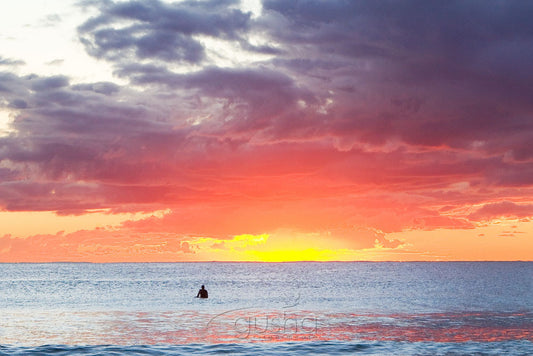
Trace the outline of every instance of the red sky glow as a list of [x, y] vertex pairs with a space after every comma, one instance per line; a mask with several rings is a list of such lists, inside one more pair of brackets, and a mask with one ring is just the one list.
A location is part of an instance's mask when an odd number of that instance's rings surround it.
[[[269, 0], [257, 1], [209, 0], [201, 1], [94, 1], [31, 9], [13, 9], [12, 30], [0, 38], [0, 116], [0, 262], [88, 261], [93, 262], [145, 261], [450, 260], [533, 260], [533, 24], [529, 17], [533, 4], [522, 1], [472, 1], [466, 2]], [[45, 37], [62, 28], [71, 29], [62, 37]], [[35, 49], [25, 41], [35, 40]]]

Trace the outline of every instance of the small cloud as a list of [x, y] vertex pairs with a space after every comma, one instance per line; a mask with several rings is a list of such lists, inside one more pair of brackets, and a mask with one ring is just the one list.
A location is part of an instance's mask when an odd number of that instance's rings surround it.
[[509, 201], [501, 201], [503, 202], [492, 203], [486, 204], [473, 213], [469, 215], [469, 219], [478, 221], [489, 220], [501, 217], [518, 218], [528, 218], [533, 215], [533, 204], [519, 204]]
[[69, 78], [65, 76], [59, 75], [45, 78], [37, 78], [32, 81], [31, 88], [36, 91], [52, 90], [60, 88], [65, 87], [69, 84]]
[[269, 236], [268, 234], [255, 235], [249, 234], [241, 234], [243, 235], [234, 236], [234, 238], [229, 242], [234, 242], [236, 245], [236, 247], [242, 247], [253, 246], [263, 244], [268, 240]]
[[509, 232], [505, 232], [498, 235], [500, 237], [515, 237], [515, 234]]
[[47, 65], [54, 66], [58, 66], [63, 64], [64, 62], [64, 60], [62, 59], [57, 59], [44, 63]]
[[76, 91], [90, 91], [101, 94], [107, 95], [111, 95], [118, 92], [121, 88], [119, 86], [113, 83], [109, 82], [99, 82], [95, 83], [79, 84], [73, 86], [72, 89]]
[[25, 63], [24, 61], [20, 60], [16, 60], [8, 58], [3, 58], [5, 57], [0, 56], [0, 66], [13, 66], [24, 65]]
[[375, 238], [374, 248], [379, 248], [396, 249], [402, 246], [404, 246], [404, 242], [400, 240], [396, 239], [390, 239], [390, 240], [384, 237], [380, 238]]
[[226, 249], [226, 247], [224, 243], [225, 242], [221, 242], [219, 243], [215, 243], [210, 246], [213, 249], [222, 249], [222, 250]]
[[39, 27], [52, 27], [56, 25], [62, 21], [62, 18], [57, 14], [50, 14], [48, 15], [39, 21], [38, 26]]
[[515, 230], [511, 231], [512, 230], [506, 230], [504, 231], [503, 231], [497, 236], [502, 237], [517, 237], [517, 234], [522, 234], [525, 232]]

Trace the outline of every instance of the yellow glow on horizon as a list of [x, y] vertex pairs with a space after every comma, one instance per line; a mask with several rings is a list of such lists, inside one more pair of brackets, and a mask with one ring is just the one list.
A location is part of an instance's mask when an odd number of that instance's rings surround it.
[[198, 248], [196, 258], [206, 261], [246, 261], [269, 262], [318, 261], [446, 261], [509, 260], [533, 260], [533, 222], [516, 220], [499, 220], [474, 229], [413, 230], [387, 234], [387, 238], [403, 240], [403, 244], [396, 248], [386, 248], [377, 244], [370, 248], [351, 249], [341, 243], [317, 234], [311, 234], [280, 232], [269, 235], [240, 235], [228, 240], [209, 238], [202, 238], [190, 243]]
[[[337, 238], [333, 235], [282, 230], [267, 234], [240, 234], [231, 238], [203, 237], [186, 237], [170, 232], [137, 232], [121, 225], [125, 221], [138, 220], [152, 216], [163, 217], [168, 211], [155, 212], [148, 214], [110, 214], [103, 210], [79, 216], [58, 216], [51, 212], [0, 212], [0, 237], [4, 236], [0, 254], [4, 254], [1, 261], [10, 262], [28, 261], [27, 250], [31, 250], [35, 261], [133, 262], [223, 261], [272, 262], [317, 261], [426, 261], [533, 260], [533, 221], [499, 219], [473, 229], [410, 230], [386, 235], [387, 240], [397, 239], [404, 242], [394, 248], [378, 243], [361, 245], [345, 238]], [[50, 234], [45, 241], [38, 236]], [[185, 242], [188, 248], [183, 248]]]
[[309, 248], [305, 249], [289, 249], [285, 250], [257, 251], [253, 250], [246, 252], [256, 260], [263, 262], [284, 262], [307, 261], [334, 261], [343, 260], [339, 258], [346, 250], [342, 251], [332, 250], [321, 250], [314, 248]]
[[307, 261], [352, 261], [369, 260], [374, 250], [383, 252], [385, 249], [378, 247], [372, 249], [354, 250], [340, 247], [336, 244], [323, 240], [319, 234], [301, 234], [295, 233], [288, 235], [286, 231], [280, 234], [268, 234], [256, 235], [248, 234], [238, 235], [226, 240], [207, 237], [198, 238], [188, 242], [196, 248], [198, 260], [211, 261], [238, 261], [261, 262], [284, 262]]

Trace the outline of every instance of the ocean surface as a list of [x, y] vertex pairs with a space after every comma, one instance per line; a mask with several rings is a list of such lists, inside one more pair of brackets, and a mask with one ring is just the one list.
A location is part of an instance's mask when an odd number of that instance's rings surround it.
[[[370, 262], [292, 263], [135, 263], [113, 264], [67, 263], [35, 264], [0, 264], [0, 355], [123, 355], [192, 355], [196, 354], [279, 355], [533, 355], [533, 262], [466, 262], [374, 263]], [[194, 298], [203, 283], [209, 292], [209, 299]]]

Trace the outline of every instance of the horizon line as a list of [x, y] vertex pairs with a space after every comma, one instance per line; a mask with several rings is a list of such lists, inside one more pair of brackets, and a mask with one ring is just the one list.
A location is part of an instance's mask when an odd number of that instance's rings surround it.
[[341, 260], [321, 261], [308, 260], [294, 261], [240, 261], [236, 260], [232, 261], [227, 261], [211, 260], [209, 261], [114, 261], [104, 262], [82, 261], [26, 261], [10, 262], [0, 261], [0, 264], [144, 264], [153, 263], [164, 264], [187, 263], [260, 263], [265, 264], [288, 263], [487, 263], [518, 262], [524, 262], [528, 263], [533, 262], [533, 260], [446, 260], [442, 261], [424, 260], [403, 261], [399, 260], [386, 260], [382, 261], [368, 260], [361, 260], [345, 261]]

